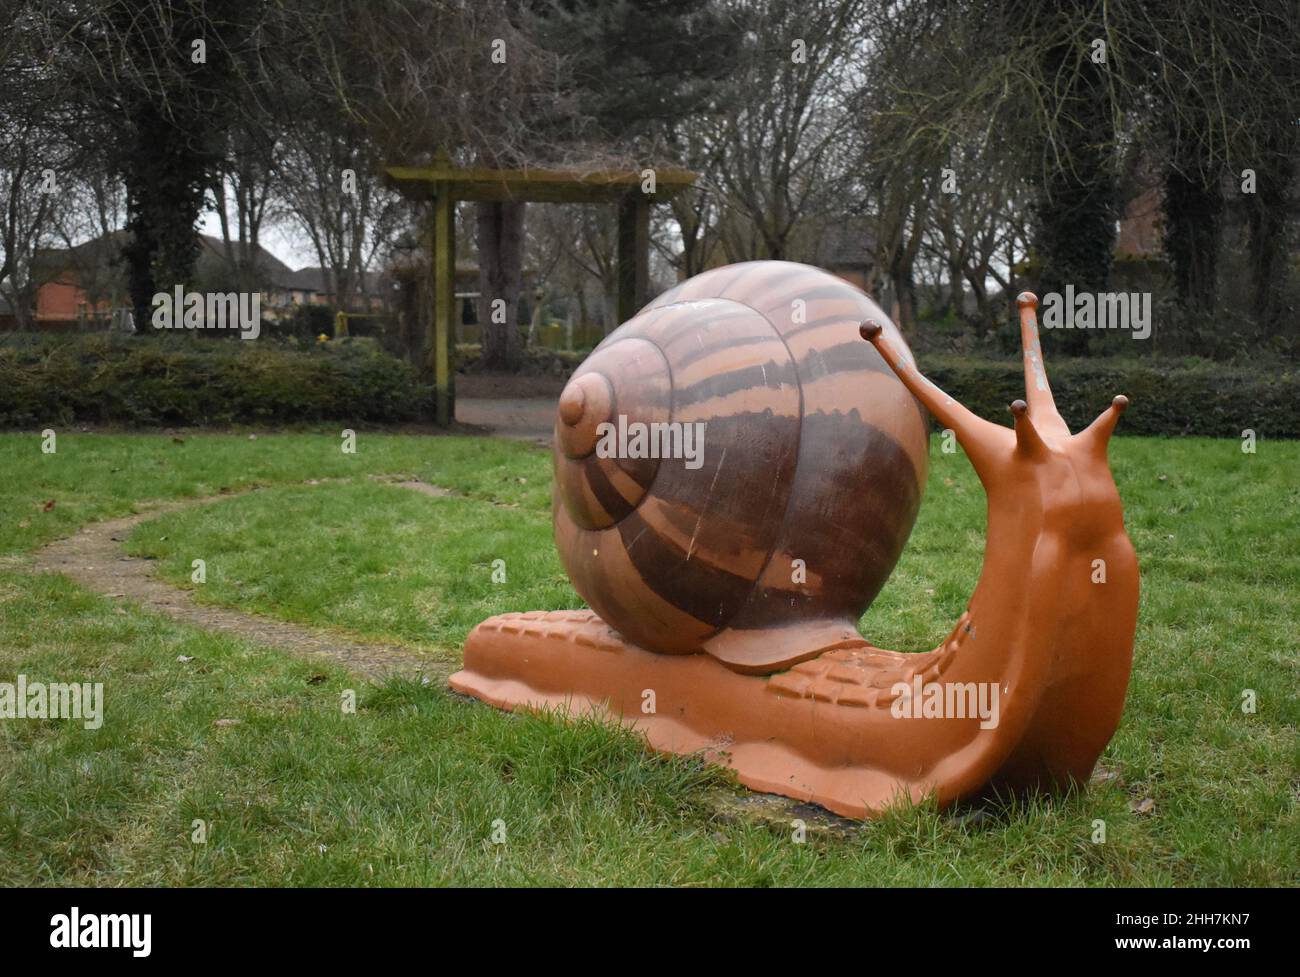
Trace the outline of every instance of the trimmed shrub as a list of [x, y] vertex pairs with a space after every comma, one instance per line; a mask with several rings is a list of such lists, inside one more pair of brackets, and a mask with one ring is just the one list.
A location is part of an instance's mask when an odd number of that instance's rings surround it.
[[[187, 336], [137, 337], [101, 333], [70, 336], [10, 334], [0, 338], [0, 427], [32, 427], [79, 422], [150, 426], [312, 422], [328, 420], [379, 423], [426, 420], [431, 418], [432, 390], [406, 362], [382, 351], [375, 339], [356, 337], [332, 342], [266, 340], [207, 343]], [[1249, 428], [1261, 438], [1300, 438], [1300, 371], [1280, 365], [1270, 371], [1198, 361], [1055, 358], [1047, 366], [1057, 406], [1073, 431], [1087, 425], [1121, 392], [1134, 404], [1121, 423], [1120, 433], [1238, 437]], [[921, 369], [940, 387], [981, 417], [1006, 423], [1008, 403], [1025, 394], [1019, 357], [993, 360], [944, 352], [920, 355]], [[586, 354], [534, 349], [527, 358], [526, 374], [568, 376]], [[461, 372], [474, 371], [477, 347], [457, 346], [457, 366]]]
[[258, 422], [286, 423], [337, 420], [378, 423], [427, 419], [433, 394], [404, 362], [382, 352], [373, 340], [355, 339], [325, 343], [244, 342], [209, 344], [182, 337], [128, 337], [102, 334], [68, 337], [8, 336], [0, 344], [0, 427], [22, 427], [83, 422], [137, 425], [198, 425]]
[[[526, 375], [568, 376], [589, 356], [590, 351], [570, 351], [533, 346], [523, 351], [520, 373]], [[480, 344], [462, 343], [455, 346], [455, 365], [457, 373], [474, 373], [479, 371], [481, 348]]]

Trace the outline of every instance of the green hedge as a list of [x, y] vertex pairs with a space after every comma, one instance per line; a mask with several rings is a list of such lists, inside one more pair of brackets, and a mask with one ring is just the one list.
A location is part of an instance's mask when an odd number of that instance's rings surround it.
[[[210, 342], [190, 337], [140, 337], [94, 334], [67, 336], [10, 335], [0, 339], [0, 427], [36, 427], [77, 422], [140, 425], [185, 425], [311, 422], [329, 420], [378, 423], [428, 420], [432, 393], [405, 362], [381, 351], [374, 339], [358, 338], [327, 342]], [[1121, 433], [1237, 437], [1247, 428], [1262, 438], [1300, 438], [1300, 371], [1274, 364], [1268, 370], [1208, 363], [1056, 358], [1047, 365], [1057, 405], [1073, 430], [1086, 425], [1120, 392], [1129, 396], [1132, 405], [1121, 424]], [[1006, 421], [1008, 403], [1023, 395], [1023, 377], [1018, 358], [995, 361], [952, 354], [922, 354], [921, 368], [938, 385], [970, 409], [988, 419]], [[529, 355], [528, 370], [566, 375], [585, 357], [540, 350]], [[460, 369], [473, 369], [475, 349], [463, 345], [457, 350]]]
[[[590, 350], [570, 351], [534, 346], [523, 350], [520, 373], [527, 375], [545, 375], [566, 376], [574, 371], [589, 356]], [[481, 345], [476, 343], [458, 343], [455, 348], [455, 363], [457, 373], [473, 373], [480, 371]]]
[[427, 419], [433, 395], [404, 362], [380, 351], [374, 340], [347, 340], [326, 343], [214, 342], [186, 337], [137, 337], [99, 334], [59, 337], [13, 335], [0, 340], [0, 427], [25, 427], [82, 422], [136, 425], [200, 425], [257, 422], [287, 423], [338, 420], [378, 423]]
[[[1073, 431], [1089, 424], [1119, 393], [1128, 396], [1131, 404], [1120, 425], [1119, 433], [1154, 435], [1192, 435], [1239, 438], [1245, 429], [1254, 430], [1259, 438], [1300, 438], [1300, 371], [1274, 364], [1267, 370], [1202, 362], [1170, 363], [1117, 360], [1058, 359], [1047, 362], [1048, 375], [1058, 409]], [[938, 386], [981, 417], [1006, 421], [1010, 401], [1024, 396], [1024, 377], [1018, 358], [1002, 363], [945, 355], [920, 356], [920, 367]]]

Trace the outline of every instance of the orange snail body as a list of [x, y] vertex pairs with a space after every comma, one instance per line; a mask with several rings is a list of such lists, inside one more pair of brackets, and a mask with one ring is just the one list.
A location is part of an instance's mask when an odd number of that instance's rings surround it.
[[[452, 687], [505, 709], [562, 707], [632, 725], [658, 750], [706, 753], [752, 787], [815, 802], [845, 816], [871, 816], [902, 797], [948, 803], [991, 787], [1053, 787], [1085, 780], [1119, 722], [1130, 670], [1138, 597], [1137, 565], [1106, 458], [1106, 444], [1127, 401], [1121, 397], [1086, 430], [1072, 436], [1056, 410], [1043, 364], [1031, 294], [1019, 297], [1027, 397], [1012, 404], [1015, 429], [981, 420], [921, 376], [893, 324], [860, 292], [820, 271], [777, 261], [725, 267], [690, 280], [658, 299], [598, 346], [561, 396], [556, 431], [556, 542], [577, 588], [594, 610], [499, 615], [480, 624], [466, 640], [464, 669], [451, 678]], [[925, 422], [917, 402], [957, 436], [989, 496], [985, 566], [966, 610], [941, 645], [922, 655], [877, 649], [856, 633], [855, 620], [879, 590], [911, 528], [925, 473]], [[593, 446], [620, 414], [646, 422], [704, 422], [703, 463], [690, 469], [679, 459], [605, 458]], [[792, 583], [793, 561], [807, 567], [806, 587]], [[921, 707], [939, 689], [937, 714]]]

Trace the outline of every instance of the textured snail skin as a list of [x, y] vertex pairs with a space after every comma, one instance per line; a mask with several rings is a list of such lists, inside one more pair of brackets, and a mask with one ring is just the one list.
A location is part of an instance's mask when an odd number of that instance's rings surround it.
[[[892, 325], [878, 311], [863, 318], [858, 345], [874, 351], [942, 427], [953, 429], [988, 494], [988, 525], [983, 571], [967, 608], [943, 643], [928, 653], [907, 655], [875, 648], [856, 633], [838, 637], [821, 629], [822, 604], [807, 618], [758, 620], [734, 647], [718, 652], [747, 606], [691, 654], [699, 638], [687, 631], [676, 646], [654, 651], [593, 611], [532, 612], [497, 616], [479, 625], [466, 640], [464, 669], [451, 677], [451, 687], [505, 709], [563, 707], [573, 714], [592, 713], [637, 729], [658, 751], [704, 754], [735, 769], [742, 784], [814, 803], [846, 816], [869, 817], [901, 799], [935, 798], [942, 805], [994, 788], [1052, 788], [1084, 782], [1119, 722], [1129, 678], [1138, 602], [1138, 568], [1106, 457], [1107, 442], [1128, 400], [1120, 396], [1087, 430], [1071, 435], [1056, 409], [1043, 365], [1032, 294], [1019, 296], [1027, 396], [1011, 405], [1014, 429], [977, 418], [920, 375]], [[911, 719], [897, 711], [902, 690], [925, 684], [950, 689], [996, 689], [1000, 705], [995, 724], [967, 714]], [[605, 387], [575, 375], [585, 389], [570, 395], [556, 433], [560, 453], [583, 447], [582, 416], [591, 405], [603, 410]], [[778, 263], [749, 285], [751, 295], [784, 295], [776, 278], [797, 273]], [[697, 280], [692, 279], [639, 315], [675, 308]], [[564, 466], [557, 455], [557, 540], [564, 546], [567, 506], [558, 493]], [[808, 550], [809, 583], [820, 560], [835, 558], [832, 551]], [[754, 651], [766, 626], [777, 650], [767, 656]], [[646, 483], [646, 500], [658, 490], [666, 459]], [[652, 391], [662, 376], [651, 359], [642, 362]], [[579, 508], [578, 518], [598, 524], [599, 511]], [[907, 427], [892, 417], [884, 426], [895, 435]], [[857, 437], [846, 451], [874, 442]], [[609, 384], [618, 398], [624, 375]], [[835, 547], [850, 542], [831, 530]]]

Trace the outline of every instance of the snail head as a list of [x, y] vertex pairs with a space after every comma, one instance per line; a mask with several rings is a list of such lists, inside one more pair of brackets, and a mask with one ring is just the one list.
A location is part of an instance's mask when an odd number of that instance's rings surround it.
[[[860, 334], [873, 345], [901, 381], [943, 427], [952, 429], [988, 492], [992, 493], [1030, 484], [1045, 485], [1073, 483], [1070, 472], [1076, 472], [1092, 482], [1102, 475], [1112, 488], [1106, 449], [1119, 418], [1128, 405], [1128, 398], [1120, 394], [1086, 429], [1072, 435], [1057, 409], [1044, 365], [1036, 315], [1038, 300], [1033, 293], [1025, 292], [1016, 297], [1020, 320], [1026, 396], [1009, 404], [1014, 420], [1014, 429], [981, 418], [950, 397], [925, 376], [889, 339], [880, 323], [869, 320], [860, 324]], [[1053, 469], [1061, 477], [1052, 478]]]

